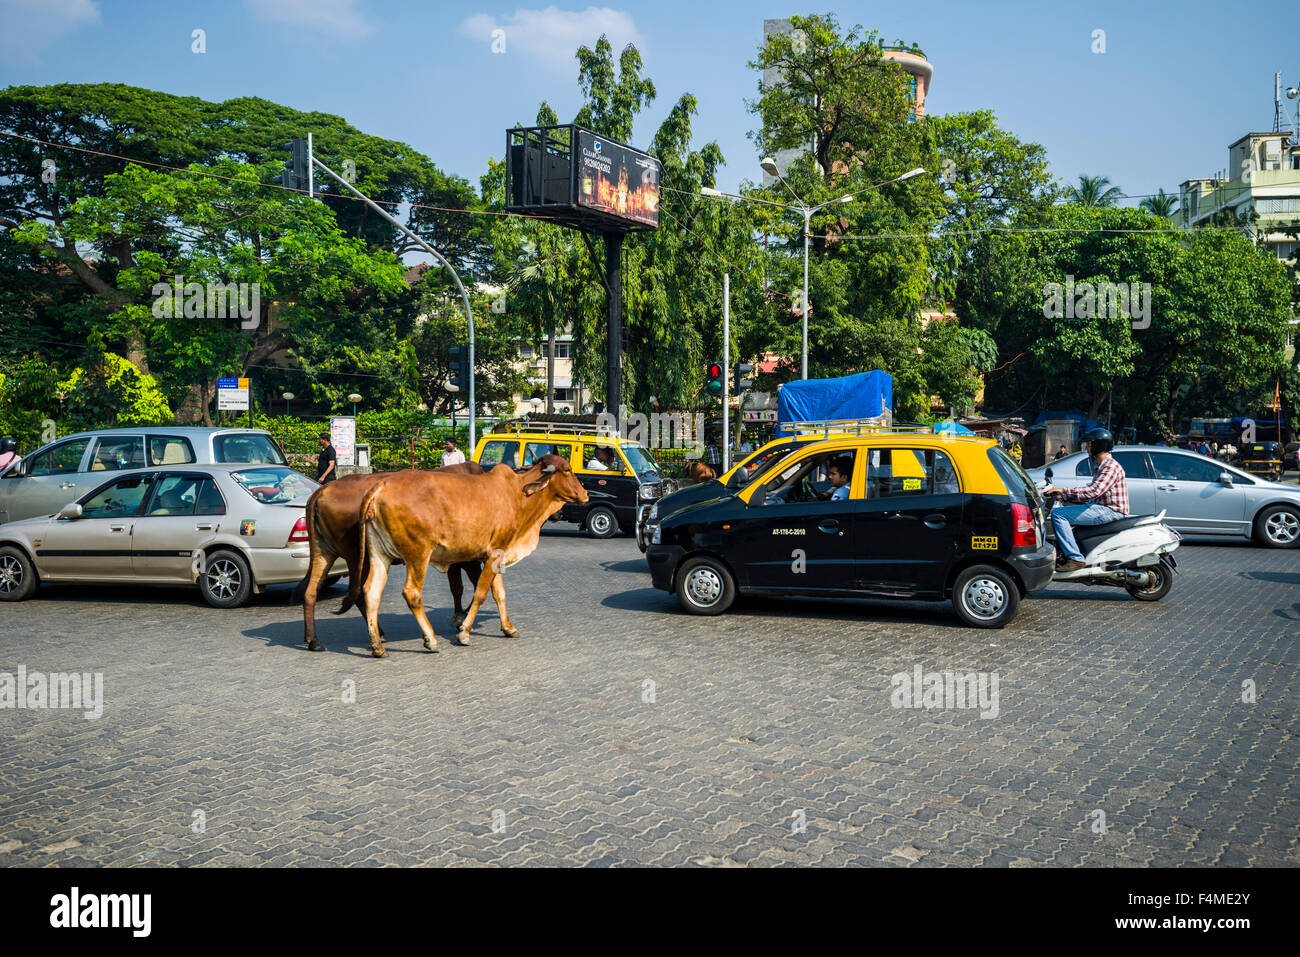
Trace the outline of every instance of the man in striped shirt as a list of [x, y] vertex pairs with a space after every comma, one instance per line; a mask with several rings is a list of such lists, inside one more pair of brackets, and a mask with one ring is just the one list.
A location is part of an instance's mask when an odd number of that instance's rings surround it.
[[1095, 428], [1083, 436], [1093, 463], [1093, 480], [1089, 485], [1075, 489], [1048, 488], [1048, 493], [1061, 492], [1064, 502], [1082, 503], [1056, 506], [1051, 514], [1058, 549], [1063, 557], [1058, 566], [1059, 571], [1071, 571], [1085, 567], [1083, 556], [1072, 531], [1072, 525], [1101, 525], [1124, 518], [1130, 511], [1125, 472], [1112, 455], [1113, 437], [1109, 431]]

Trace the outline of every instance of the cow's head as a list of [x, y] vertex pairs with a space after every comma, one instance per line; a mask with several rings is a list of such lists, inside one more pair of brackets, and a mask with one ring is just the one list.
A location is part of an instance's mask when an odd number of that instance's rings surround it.
[[568, 461], [554, 454], [547, 454], [542, 456], [524, 476], [523, 494], [530, 497], [545, 488], [550, 487], [558, 498], [566, 502], [583, 503], [589, 499], [586, 491], [573, 473]]

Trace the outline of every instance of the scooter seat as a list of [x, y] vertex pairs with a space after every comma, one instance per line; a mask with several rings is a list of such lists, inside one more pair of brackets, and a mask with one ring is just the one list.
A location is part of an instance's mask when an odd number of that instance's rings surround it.
[[1124, 530], [1130, 528], [1156, 520], [1160, 517], [1156, 515], [1137, 515], [1099, 525], [1076, 525], [1072, 527], [1076, 541], [1082, 551], [1086, 554], [1091, 544]]

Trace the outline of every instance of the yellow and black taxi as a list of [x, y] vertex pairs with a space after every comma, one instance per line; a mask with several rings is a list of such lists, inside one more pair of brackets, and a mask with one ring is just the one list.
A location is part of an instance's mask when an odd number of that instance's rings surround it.
[[1283, 444], [1277, 441], [1262, 441], [1244, 444], [1239, 454], [1243, 470], [1255, 474], [1265, 476], [1273, 481], [1280, 481], [1283, 471]]
[[686, 611], [707, 616], [726, 611], [739, 591], [773, 595], [951, 601], [958, 616], [969, 626], [999, 628], [1014, 618], [1022, 598], [1047, 586], [1053, 574], [1055, 550], [1046, 540], [1041, 499], [1026, 473], [993, 440], [894, 430], [830, 437], [804, 446], [758, 474], [739, 492], [720, 487], [721, 495], [671, 513], [653, 526], [646, 557], [655, 588], [675, 592]]
[[792, 433], [769, 441], [747, 455], [717, 478], [671, 492], [656, 502], [640, 506], [637, 511], [636, 536], [638, 546], [642, 552], [646, 551], [654, 526], [669, 514], [695, 504], [724, 496], [729, 491], [740, 491], [760, 473], [806, 446], [835, 434], [863, 434], [887, 429], [885, 418], [839, 420], [813, 422], [792, 422], [788, 426]]
[[647, 447], [596, 425], [596, 416], [558, 416], [542, 418], [530, 417], [498, 423], [480, 439], [471, 459], [488, 469], [504, 463], [514, 468], [528, 468], [544, 454], [556, 454], [567, 460], [589, 497], [586, 503], [567, 503], [552, 520], [578, 524], [594, 537], [609, 538], [621, 531], [630, 534], [634, 531], [638, 507], [655, 502], [663, 495], [666, 482]]

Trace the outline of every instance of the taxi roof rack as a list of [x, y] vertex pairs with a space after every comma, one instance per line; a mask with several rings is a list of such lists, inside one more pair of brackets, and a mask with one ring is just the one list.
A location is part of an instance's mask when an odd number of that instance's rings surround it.
[[886, 415], [877, 417], [824, 420], [797, 421], [785, 423], [780, 427], [786, 430], [802, 434], [814, 433], [835, 434], [930, 434], [932, 430], [929, 426], [894, 426]]
[[531, 433], [550, 435], [563, 435], [592, 434], [604, 438], [619, 439], [618, 433], [607, 426], [599, 425], [597, 415], [584, 415], [540, 417], [536, 418], [527, 415], [523, 417], [502, 421], [493, 426], [492, 433], [512, 434]]

